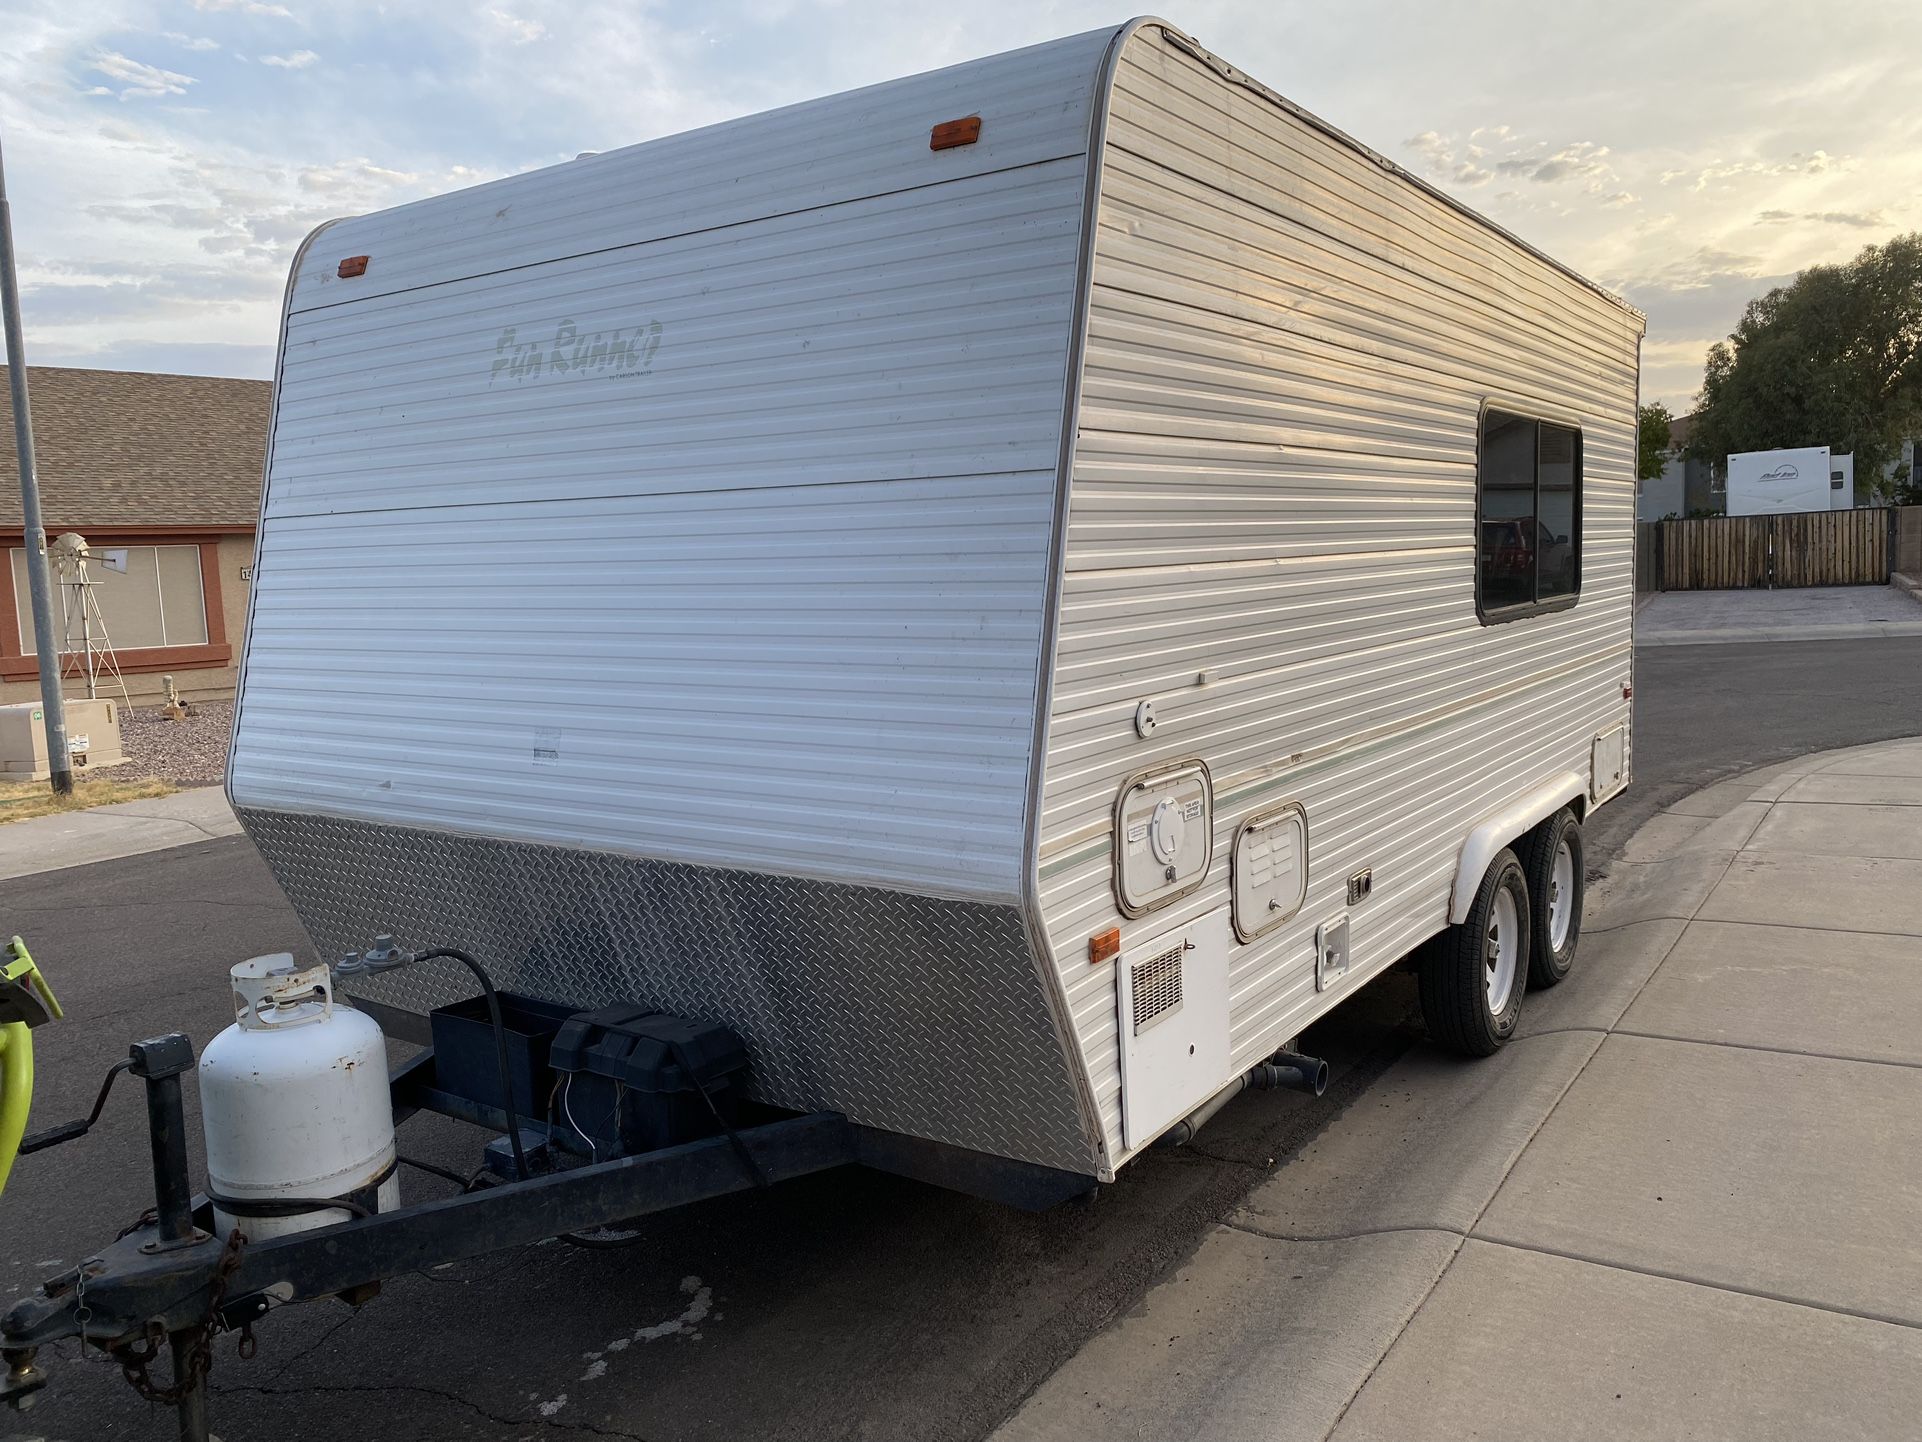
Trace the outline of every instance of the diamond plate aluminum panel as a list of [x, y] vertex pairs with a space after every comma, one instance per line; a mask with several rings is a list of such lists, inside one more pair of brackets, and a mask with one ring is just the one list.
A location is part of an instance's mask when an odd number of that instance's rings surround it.
[[[630, 1000], [731, 1025], [748, 1043], [756, 1095], [784, 1108], [839, 1111], [858, 1123], [1015, 1159], [1091, 1174], [1098, 1166], [1062, 1041], [1053, 1024], [1018, 908], [309, 815], [242, 808], [238, 815], [324, 958], [364, 949], [376, 931], [393, 932], [405, 946], [446, 945], [471, 951], [503, 988], [584, 1008]], [[349, 992], [419, 1013], [472, 994], [472, 979], [457, 964], [439, 961], [353, 982]]]

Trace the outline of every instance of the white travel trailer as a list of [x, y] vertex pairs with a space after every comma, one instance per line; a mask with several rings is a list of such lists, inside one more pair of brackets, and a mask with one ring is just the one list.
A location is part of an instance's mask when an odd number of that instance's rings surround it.
[[1831, 453], [1829, 475], [1829, 510], [1847, 510], [1855, 508], [1856, 500], [1853, 453], [1837, 454]]
[[[1728, 454], [1727, 458], [1726, 513], [1735, 516], [1813, 512], [1838, 508], [1832, 498], [1841, 492], [1843, 477], [1835, 472], [1828, 446]], [[1849, 458], [1850, 499], [1847, 504], [1852, 506], [1852, 458]]]
[[[1419, 949], [1424, 1005], [1438, 1039], [1486, 1053], [1512, 1030], [1525, 985], [1553, 982], [1573, 958], [1583, 886], [1579, 822], [1628, 782], [1638, 313], [1155, 20], [1142, 20], [328, 224], [305, 242], [289, 281], [229, 795], [324, 957], [379, 933], [468, 949], [513, 990], [578, 1008], [627, 1001], [727, 1023], [745, 1040], [759, 1099], [966, 1152], [1104, 1179], [1376, 976]], [[390, 1027], [465, 992], [466, 973], [421, 966], [353, 984]]]

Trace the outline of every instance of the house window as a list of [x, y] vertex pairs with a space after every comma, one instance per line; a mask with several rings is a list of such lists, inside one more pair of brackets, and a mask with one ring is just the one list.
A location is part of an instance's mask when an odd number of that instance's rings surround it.
[[[152, 648], [206, 645], [209, 639], [200, 549], [197, 545], [137, 545], [125, 547], [96, 546], [87, 570], [92, 603], [86, 615], [68, 578], [53, 567], [56, 627], [63, 652], [83, 651], [90, 630], [96, 649], [110, 645], [115, 652]], [[20, 655], [36, 654], [25, 551], [13, 547], [11, 561]], [[110, 569], [107, 560], [125, 556], [125, 570]]]
[[1579, 591], [1580, 575], [1582, 437], [1578, 429], [1488, 408], [1482, 415], [1477, 471], [1478, 527], [1476, 606], [1485, 624], [1572, 605]]

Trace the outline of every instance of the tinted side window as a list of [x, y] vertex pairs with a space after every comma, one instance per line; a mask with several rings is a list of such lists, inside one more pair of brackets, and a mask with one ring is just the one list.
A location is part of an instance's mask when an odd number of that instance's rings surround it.
[[1478, 513], [1477, 604], [1484, 622], [1510, 619], [1552, 606], [1570, 604], [1580, 590], [1581, 434], [1577, 429], [1493, 409], [1483, 412], [1477, 470]]
[[1580, 434], [1572, 429], [1545, 422], [1539, 426], [1536, 513], [1540, 535], [1537, 600], [1573, 596], [1579, 590], [1578, 550], [1578, 491], [1580, 476]]

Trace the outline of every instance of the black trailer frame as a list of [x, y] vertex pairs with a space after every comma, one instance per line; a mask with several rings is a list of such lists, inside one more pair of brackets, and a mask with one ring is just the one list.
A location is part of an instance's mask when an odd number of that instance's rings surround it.
[[[856, 1125], [835, 1112], [787, 1116], [667, 1148], [539, 1174], [257, 1243], [215, 1235], [211, 1200], [191, 1193], [181, 1077], [195, 1065], [192, 1044], [177, 1032], [134, 1044], [123, 1068], [145, 1081], [156, 1205], [136, 1226], [11, 1309], [0, 1323], [0, 1350], [8, 1367], [0, 1395], [16, 1407], [28, 1405], [47, 1380], [36, 1351], [57, 1340], [75, 1338], [113, 1354], [142, 1394], [175, 1407], [181, 1442], [208, 1442], [206, 1372], [216, 1331], [246, 1328], [277, 1305], [330, 1297], [361, 1303], [389, 1276], [657, 1213], [703, 1200], [857, 1163], [1039, 1210], [1093, 1188], [1089, 1177], [967, 1152]], [[390, 1079], [396, 1124], [424, 1109], [499, 1131], [507, 1121], [499, 1110], [437, 1088], [431, 1049], [398, 1066]], [[147, 1378], [147, 1367], [165, 1341], [172, 1351], [172, 1381], [163, 1387]], [[73, 1123], [47, 1133], [42, 1146], [80, 1136], [87, 1126]]]

